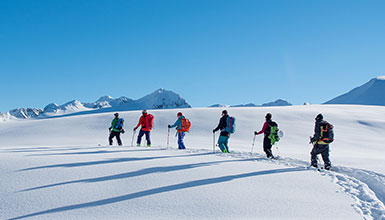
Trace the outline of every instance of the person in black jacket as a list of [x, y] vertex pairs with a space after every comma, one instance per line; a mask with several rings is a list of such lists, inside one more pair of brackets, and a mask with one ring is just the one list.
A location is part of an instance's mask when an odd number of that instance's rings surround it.
[[318, 114], [315, 119], [315, 123], [314, 136], [310, 138], [312, 139], [309, 141], [313, 144], [313, 148], [311, 152], [311, 166], [315, 167], [319, 167], [317, 165], [317, 155], [320, 153], [324, 162], [324, 168], [328, 170], [330, 169], [331, 165], [331, 163], [329, 157], [329, 144], [323, 141], [322, 139], [321, 128], [325, 123], [323, 119], [323, 115], [322, 114]]
[[225, 129], [227, 125], [227, 118], [229, 117], [228, 114], [227, 110], [223, 110], [222, 113], [222, 118], [221, 116], [218, 126], [213, 130], [213, 134], [214, 133], [219, 130], [221, 130], [220, 136], [218, 140], [218, 145], [222, 152], [225, 153], [229, 153], [228, 141], [230, 136], [230, 133], [225, 130]]

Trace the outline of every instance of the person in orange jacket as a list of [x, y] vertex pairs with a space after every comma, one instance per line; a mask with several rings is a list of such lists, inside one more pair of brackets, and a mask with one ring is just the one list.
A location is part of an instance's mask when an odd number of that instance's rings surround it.
[[141, 116], [137, 125], [133, 130], [136, 131], [136, 130], [140, 125], [141, 127], [137, 140], [137, 146], [140, 146], [142, 137], [144, 135], [146, 135], [147, 145], [149, 147], [151, 146], [150, 133], [153, 126], [153, 115], [149, 114], [148, 115], [146, 110], [143, 110], [142, 112], [142, 116]]

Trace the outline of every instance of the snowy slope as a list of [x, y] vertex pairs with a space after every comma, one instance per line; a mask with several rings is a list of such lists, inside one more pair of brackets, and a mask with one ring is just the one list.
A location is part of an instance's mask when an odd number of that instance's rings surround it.
[[[7, 181], [0, 181], [0, 219], [23, 217], [36, 219], [148, 219], [155, 216], [159, 219], [360, 219], [385, 219], [385, 158], [383, 154], [385, 123], [385, 107], [372, 106], [310, 105], [312, 106], [229, 108], [229, 114], [237, 118], [237, 130], [230, 140], [231, 155], [212, 154], [212, 129], [217, 125], [222, 108], [181, 109], [193, 125], [185, 141], [189, 151], [177, 151], [174, 133], [169, 136], [172, 149], [165, 149], [167, 141], [167, 125], [176, 121], [176, 114], [180, 109], [150, 111], [155, 117], [155, 127], [152, 133], [153, 148], [122, 147], [102, 147], [107, 143], [108, 127], [113, 117], [111, 113], [95, 114], [37, 120], [12, 120], [0, 124], [0, 173]], [[308, 164], [311, 147], [308, 143], [308, 137], [313, 134], [314, 116], [320, 112], [324, 113], [326, 119], [335, 126], [336, 141], [331, 145], [331, 159], [334, 166], [334, 172], [321, 172], [305, 169]], [[272, 161], [265, 159], [261, 149], [262, 137], [258, 136], [254, 154], [250, 155], [253, 131], [261, 129], [266, 112], [271, 112], [286, 136], [278, 143], [280, 160]], [[132, 131], [140, 115], [139, 111], [120, 112], [125, 119], [126, 134], [122, 135], [125, 146], [131, 145]]]
[[381, 76], [371, 80], [363, 85], [352, 90], [347, 93], [337, 97], [325, 103], [326, 104], [351, 104], [372, 105], [380, 105], [385, 106], [385, 95], [384, 97], [385, 89], [385, 76]]

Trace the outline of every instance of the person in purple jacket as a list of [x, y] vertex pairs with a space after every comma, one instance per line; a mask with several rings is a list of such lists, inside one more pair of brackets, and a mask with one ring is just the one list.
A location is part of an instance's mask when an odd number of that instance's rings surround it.
[[273, 123], [271, 119], [272, 119], [272, 115], [271, 113], [267, 113], [265, 117], [266, 120], [264, 124], [263, 125], [262, 130], [258, 132], [256, 131], [255, 130], [254, 134], [257, 135], [264, 133], [263, 145], [263, 149], [266, 154], [267, 157], [273, 159], [274, 157], [272, 153], [272, 147], [271, 140], [268, 138], [270, 134], [271, 128], [270, 128], [272, 123]]

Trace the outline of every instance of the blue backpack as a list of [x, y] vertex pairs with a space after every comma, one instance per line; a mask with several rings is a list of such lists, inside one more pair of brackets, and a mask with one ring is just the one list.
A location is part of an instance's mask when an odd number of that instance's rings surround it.
[[226, 131], [231, 134], [235, 132], [235, 126], [236, 128], [235, 119], [236, 118], [228, 116], [227, 118], [225, 131]]
[[123, 126], [124, 119], [122, 118], [120, 118], [115, 126], [116, 129], [121, 130]]

